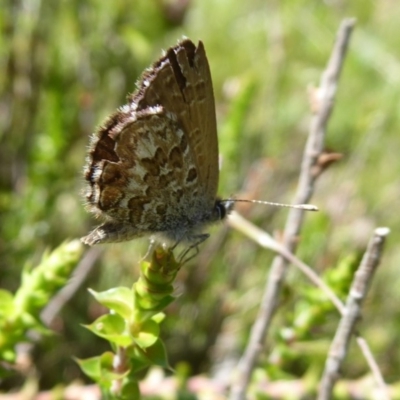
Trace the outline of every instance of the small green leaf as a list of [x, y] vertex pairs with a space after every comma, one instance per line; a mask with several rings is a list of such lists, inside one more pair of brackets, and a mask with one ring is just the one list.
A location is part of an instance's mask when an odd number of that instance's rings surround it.
[[166, 368], [171, 370], [172, 369], [168, 362], [167, 355], [163, 342], [159, 339], [157, 339], [157, 340], [152, 346], [145, 349], [145, 353], [147, 357], [151, 360], [151, 364], [153, 365], [157, 365], [161, 367]]
[[90, 325], [84, 325], [86, 328], [98, 336], [103, 338], [119, 346], [126, 347], [132, 344], [133, 340], [130, 334], [127, 330], [126, 324], [123, 318], [118, 315], [112, 314], [108, 314], [100, 317]]
[[103, 388], [110, 388], [113, 381], [122, 379], [132, 372], [129, 368], [123, 373], [119, 373], [115, 372], [113, 366], [115, 355], [111, 352], [106, 352], [99, 356], [83, 360], [79, 359], [75, 359], [84, 373], [95, 381], [99, 383]]
[[130, 365], [131, 375], [133, 376], [137, 374], [139, 372], [143, 372], [143, 370], [151, 365], [151, 361], [150, 360], [146, 355], [143, 350], [142, 350], [137, 346], [132, 346], [128, 348], [127, 349], [127, 357], [129, 357], [131, 361], [130, 360]]
[[100, 380], [101, 376], [101, 357], [99, 356], [98, 356], [86, 359], [75, 359], [78, 364], [83, 372], [92, 379], [97, 382]]
[[133, 307], [132, 301], [133, 297], [132, 291], [128, 288], [124, 287], [118, 287], [106, 291], [100, 292], [96, 292], [90, 289], [88, 290], [95, 298], [98, 302], [111, 310], [115, 312], [125, 319], [129, 319], [131, 315]]
[[135, 291], [135, 301], [136, 307], [141, 309], [144, 310], [157, 312], [157, 313], [162, 310], [175, 300], [174, 296], [168, 295], [164, 297], [160, 300], [155, 299], [148, 295], [147, 295], [143, 297], [141, 296]]
[[169, 284], [153, 284], [148, 281], [142, 277], [140, 277], [137, 282], [135, 288], [139, 295], [143, 297], [149, 296], [156, 300], [160, 300], [169, 295], [173, 292], [173, 286]]
[[147, 295], [143, 297], [141, 296], [136, 292], [135, 293], [135, 302], [136, 308], [148, 311], [157, 311], [158, 313], [160, 302], [154, 299]]
[[172, 283], [175, 278], [177, 271], [162, 271], [152, 268], [151, 264], [147, 262], [146, 264], [145, 262], [141, 264], [141, 269], [142, 273], [146, 279], [150, 282], [154, 284], [168, 284]]
[[122, 399], [126, 399], [133, 400], [137, 399], [137, 400], [141, 399], [141, 396], [138, 382], [130, 380], [125, 384], [123, 386], [120, 395]]
[[159, 336], [160, 331], [157, 323], [152, 320], [148, 320], [142, 324], [141, 323], [140, 329], [136, 333], [133, 326], [131, 330], [131, 333], [136, 344], [144, 349], [150, 347], [155, 343]]

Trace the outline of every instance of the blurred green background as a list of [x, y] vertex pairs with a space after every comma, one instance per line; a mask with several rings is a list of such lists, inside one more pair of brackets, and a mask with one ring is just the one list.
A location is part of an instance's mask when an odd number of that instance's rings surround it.
[[[388, 226], [392, 232], [365, 308], [361, 329], [369, 342], [388, 383], [398, 379], [400, 367], [400, 272], [399, 227], [400, 111], [400, 3], [394, 0], [370, 1], [341, 1], [191, 0], [41, 1], [7, 0], [0, 9], [0, 233], [0, 287], [15, 291], [19, 284], [21, 270], [25, 264], [36, 265], [45, 249], [52, 249], [67, 239], [85, 235], [97, 223], [85, 212], [81, 195], [83, 184], [82, 172], [89, 134], [131, 94], [142, 71], [183, 36], [204, 41], [213, 77], [221, 156], [220, 193], [224, 198], [240, 192], [242, 197], [291, 202], [310, 121], [307, 87], [317, 84], [329, 56], [339, 24], [344, 17], [355, 17], [357, 21], [340, 83], [335, 109], [329, 125], [326, 148], [344, 155], [320, 177], [313, 203], [319, 206], [320, 213], [308, 215], [298, 255], [322, 275], [345, 264], [351, 270], [358, 261], [375, 227]], [[273, 255], [223, 226], [210, 228], [212, 234], [197, 257], [179, 273], [178, 300], [169, 308], [164, 335], [172, 365], [186, 361], [193, 373], [217, 371], [225, 360], [237, 360], [243, 349], [263, 291], [263, 282]], [[137, 263], [147, 250], [147, 238], [132, 242], [102, 246], [104, 252], [75, 298], [64, 307], [54, 328], [58, 334], [41, 342], [34, 355], [40, 374], [43, 389], [83, 377], [70, 355], [82, 358], [98, 354], [107, 347], [79, 325], [91, 322], [101, 312], [87, 294], [86, 287], [102, 290], [121, 285], [131, 285], [137, 275]], [[288, 276], [282, 306], [277, 315], [260, 368], [272, 376], [271, 368], [274, 364], [279, 376], [301, 377], [316, 364], [319, 369], [338, 320], [337, 313], [328, 310], [300, 335], [296, 330], [299, 308], [311, 287], [294, 269]], [[260, 226], [279, 235], [288, 211], [259, 206], [240, 210]], [[356, 347], [347, 360], [346, 378], [358, 378], [369, 371]], [[284, 340], [283, 327], [298, 334], [299, 342], [292, 338], [290, 345]], [[279, 352], [280, 343], [285, 343], [285, 351]]]

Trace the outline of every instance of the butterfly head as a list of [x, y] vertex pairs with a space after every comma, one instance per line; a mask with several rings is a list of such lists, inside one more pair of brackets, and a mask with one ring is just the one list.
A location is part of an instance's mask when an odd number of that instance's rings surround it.
[[228, 214], [233, 210], [234, 202], [234, 200], [230, 199], [223, 200], [219, 199], [218, 198], [215, 202], [214, 211], [216, 221], [217, 220], [221, 220], [225, 219]]

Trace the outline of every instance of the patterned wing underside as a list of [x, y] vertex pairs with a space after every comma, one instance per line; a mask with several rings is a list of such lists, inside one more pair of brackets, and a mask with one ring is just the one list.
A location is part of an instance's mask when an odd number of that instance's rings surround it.
[[217, 193], [219, 172], [218, 159], [218, 145], [214, 99], [212, 81], [208, 62], [202, 42], [199, 42], [197, 49], [190, 40], [184, 40], [175, 47], [168, 50], [166, 54], [149, 69], [145, 73], [139, 85], [139, 90], [130, 99], [138, 105], [138, 110], [145, 109], [150, 106], [162, 105], [166, 110], [177, 116], [178, 123], [187, 135], [190, 147], [193, 151], [201, 188], [209, 198], [210, 203], [214, 202]]
[[[110, 146], [107, 150], [108, 160], [102, 159], [94, 163], [94, 168], [97, 172], [93, 184], [89, 187], [86, 195], [91, 212], [117, 220], [129, 222], [137, 229], [139, 235], [144, 233], [163, 230], [163, 222], [168, 215], [166, 207], [170, 204], [176, 204], [176, 215], [170, 214], [171, 218], [178, 217], [182, 210], [183, 205], [191, 203], [190, 198], [195, 198], [199, 196], [197, 171], [188, 144], [186, 137], [173, 118], [161, 113], [156, 113], [157, 109], [147, 113], [143, 113], [137, 117], [133, 116], [123, 127], [118, 127], [118, 133], [114, 140], [109, 141]], [[113, 130], [107, 134], [110, 139], [113, 135]]]

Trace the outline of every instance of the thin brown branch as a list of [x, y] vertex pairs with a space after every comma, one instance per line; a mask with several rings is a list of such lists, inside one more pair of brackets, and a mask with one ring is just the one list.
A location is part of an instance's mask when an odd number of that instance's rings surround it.
[[[371, 239], [360, 265], [354, 277], [346, 303], [346, 311], [342, 317], [331, 345], [322, 378], [318, 398], [318, 400], [327, 400], [331, 399], [333, 388], [340, 374], [340, 368], [347, 353], [348, 348], [355, 326], [361, 314], [361, 307], [366, 295], [375, 271], [380, 261], [385, 239], [389, 232], [389, 228], [378, 228]], [[382, 382], [380, 399], [388, 399], [384, 382]]]
[[41, 320], [46, 326], [50, 326], [57, 315], [64, 306], [75, 294], [86, 279], [102, 252], [99, 248], [90, 248], [86, 253], [76, 268], [68, 284], [61, 289], [51, 300], [47, 306], [43, 310], [41, 314]]
[[388, 387], [383, 378], [380, 368], [375, 360], [371, 350], [366, 340], [357, 333], [356, 334], [356, 342], [361, 350], [365, 358], [372, 373], [371, 377], [372, 376], [376, 383], [377, 391], [379, 394], [379, 399], [384, 400], [390, 400], [390, 396], [388, 394]]
[[[302, 163], [298, 187], [294, 202], [296, 204], [308, 203], [314, 191], [315, 181], [318, 175], [314, 169], [318, 164], [318, 158], [323, 152], [327, 124], [333, 108], [338, 81], [355, 21], [354, 19], [345, 19], [340, 26], [334, 47], [326, 69], [322, 76], [319, 89], [319, 103], [316, 108], [316, 112], [313, 116], [311, 123], [309, 135]], [[273, 263], [266, 286], [258, 315], [252, 329], [248, 345], [239, 363], [237, 374], [231, 388], [230, 400], [241, 400], [245, 398], [245, 393], [258, 357], [261, 352], [277, 303], [286, 271], [289, 263], [281, 256], [277, 256]], [[296, 241], [302, 225], [304, 211], [294, 209], [289, 212], [287, 223], [285, 227], [283, 244], [289, 253], [294, 253], [296, 246]]]

